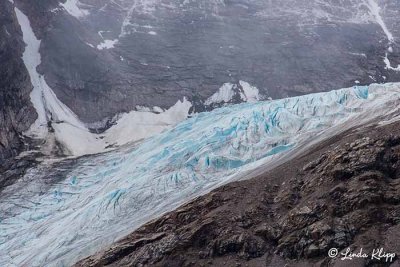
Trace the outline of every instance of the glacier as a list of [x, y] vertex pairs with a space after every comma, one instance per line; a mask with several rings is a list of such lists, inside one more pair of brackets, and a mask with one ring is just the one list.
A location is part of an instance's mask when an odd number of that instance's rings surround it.
[[233, 105], [194, 115], [170, 129], [136, 144], [128, 144], [114, 151], [56, 162], [47, 160], [37, 167], [31, 169], [16, 183], [4, 189], [0, 197], [0, 266], [68, 266], [80, 259], [106, 247], [147, 222], [210, 190], [232, 181], [254, 177], [308, 149], [315, 143], [347, 130], [375, 123], [397, 120], [399, 115], [400, 84], [375, 84], [368, 86], [359, 86], [323, 93], [319, 93], [278, 100]]

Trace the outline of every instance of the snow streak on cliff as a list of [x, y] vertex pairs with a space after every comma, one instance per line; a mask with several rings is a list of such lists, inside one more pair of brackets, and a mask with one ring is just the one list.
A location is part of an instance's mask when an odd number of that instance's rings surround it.
[[23, 33], [23, 37], [26, 47], [23, 56], [23, 60], [29, 73], [33, 89], [31, 96], [31, 101], [38, 114], [38, 118], [31, 128], [26, 134], [44, 141], [41, 150], [50, 154], [56, 144], [60, 145], [65, 155], [78, 156], [88, 154], [92, 154], [106, 151], [106, 148], [115, 145], [122, 145], [130, 142], [134, 142], [151, 136], [171, 127], [177, 123], [185, 119], [188, 115], [191, 103], [184, 98], [169, 109], [165, 110], [159, 109], [157, 114], [149, 110], [140, 110], [121, 115], [120, 119], [115, 127], [100, 135], [94, 134], [90, 132], [85, 124], [65, 105], [60, 101], [46, 82], [44, 76], [38, 73], [37, 68], [41, 63], [41, 56], [39, 52], [41, 41], [37, 39], [31, 27], [28, 17], [15, 7], [15, 11]]

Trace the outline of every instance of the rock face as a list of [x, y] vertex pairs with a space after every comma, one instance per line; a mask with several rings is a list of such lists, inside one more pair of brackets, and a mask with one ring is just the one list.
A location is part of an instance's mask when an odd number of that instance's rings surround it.
[[29, 95], [32, 89], [29, 76], [21, 58], [24, 50], [24, 43], [22, 40], [22, 34], [17, 19], [16, 19], [13, 7], [9, 1], [1, 1], [0, 4], [0, 90], [0, 164], [7, 158], [15, 155], [20, 151], [23, 144], [20, 138], [21, 133], [29, 128], [36, 118], [36, 114], [31, 104]]
[[[373, 249], [382, 247], [385, 251], [400, 254], [400, 198], [398, 194], [400, 187], [400, 136], [392, 133], [397, 132], [400, 122], [386, 126], [367, 129], [363, 131], [337, 137], [316, 146], [314, 150], [291, 161], [255, 179], [233, 183], [222, 187], [185, 205], [170, 213], [145, 225], [107, 249], [76, 264], [76, 266], [283, 266], [287, 264], [291, 266], [340, 266], [347, 263], [327, 257], [329, 248], [336, 248], [340, 251], [348, 247], [354, 252], [363, 247], [364, 253], [370, 253]], [[386, 263], [367, 259], [359, 259], [351, 262], [352, 266], [382, 266]]]
[[[12, 2], [28, 16], [36, 36], [41, 40], [40, 52], [42, 61], [38, 69], [60, 100], [70, 108], [93, 130], [106, 129], [116, 114], [136, 109], [140, 106], [169, 108], [185, 96], [193, 103], [193, 111], [200, 112], [220, 105], [206, 105], [207, 100], [224, 84], [230, 83], [239, 88], [242, 80], [258, 88], [261, 96], [277, 98], [346, 87], [359, 83], [400, 81], [400, 72], [395, 67], [400, 63], [397, 39], [400, 35], [399, 3], [395, 1], [361, 0], [352, 0], [345, 3], [334, 1], [283, 0], [278, 4], [269, 1], [257, 0], [219, 1], [143, 0], [94, 1], [90, 0], [46, 0], [40, 1], [16, 0], [2, 2], [1, 58], [4, 63], [1, 71], [2, 111], [5, 128], [0, 131], [3, 158], [15, 154], [21, 141], [16, 136], [31, 124], [35, 116], [30, 107], [28, 96], [30, 87], [26, 72], [20, 60], [23, 45], [12, 7]], [[236, 94], [229, 102], [239, 102], [244, 100]]]
[[[400, 22], [398, 14], [399, 3], [395, 1], [372, 1], [354, 0], [343, 2], [333, 1], [285, 0], [278, 3], [263, 0], [213, 1], [143, 0], [95, 1], [91, 0], [69, 1], [50, 0], [40, 1], [16, 0], [15, 2], [30, 19], [38, 38], [42, 40], [41, 52], [42, 60], [40, 70], [60, 100], [72, 109], [84, 121], [88, 123], [112, 117], [119, 112], [129, 111], [138, 106], [169, 108], [185, 96], [195, 103], [197, 110], [203, 110], [204, 101], [213, 94], [226, 82], [237, 84], [240, 79], [260, 89], [260, 93], [266, 97], [278, 98], [353, 86], [357, 80], [362, 84], [400, 80], [400, 72], [389, 70], [384, 62], [386, 54], [393, 68], [400, 62], [398, 44], [387, 39], [400, 37], [398, 30]], [[378, 12], [374, 12], [369, 2], [377, 4]]]

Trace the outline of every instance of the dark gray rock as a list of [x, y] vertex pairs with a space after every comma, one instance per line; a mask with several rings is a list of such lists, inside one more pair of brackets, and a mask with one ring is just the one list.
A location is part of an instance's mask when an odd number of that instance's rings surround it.
[[[371, 15], [363, 0], [353, 0], [344, 2], [328, 1], [288, 0], [277, 2], [258, 0], [218, 1], [189, 1], [173, 0], [139, 1], [121, 0], [117, 2], [81, 0], [82, 7], [87, 9], [91, 15], [78, 19], [57, 7], [57, 0], [34, 1], [16, 0], [32, 21], [36, 34], [43, 40], [41, 51], [43, 60], [40, 69], [59, 98], [86, 122], [100, 121], [106, 117], [111, 118], [117, 113], [134, 109], [136, 105], [170, 107], [185, 96], [194, 102], [196, 111], [203, 111], [202, 102], [214, 93], [225, 82], [237, 83], [240, 79], [260, 88], [261, 93], [267, 97], [278, 98], [351, 86], [358, 80], [362, 84], [400, 80], [400, 72], [386, 70], [383, 60], [389, 45], [387, 37]], [[399, 3], [395, 1], [379, 1], [382, 16], [389, 29], [395, 37], [399, 37]], [[114, 49], [100, 50], [96, 48], [105, 39], [119, 39]], [[399, 53], [400, 47], [393, 43], [393, 52], [388, 55], [394, 67], [400, 62]], [[122, 27], [123, 21], [128, 26]]]
[[12, 6], [9, 1], [0, 1], [0, 95], [0, 166], [4, 160], [17, 154], [23, 147], [23, 143], [21, 139], [22, 132], [28, 129], [31, 124], [33, 123], [37, 116], [31, 104], [29, 95], [31, 91], [32, 87], [29, 76], [21, 58], [25, 45], [22, 39], [22, 34]]

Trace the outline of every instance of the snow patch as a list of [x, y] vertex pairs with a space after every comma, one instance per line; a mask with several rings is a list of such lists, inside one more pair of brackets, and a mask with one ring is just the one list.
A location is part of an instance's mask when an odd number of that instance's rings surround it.
[[[381, 27], [387, 38], [390, 44], [394, 43], [395, 40], [393, 35], [389, 30], [386, 25], [380, 13], [381, 9], [377, 3], [373, 0], [365, 0], [366, 5], [369, 9], [372, 16], [373, 15], [376, 21]], [[396, 67], [392, 67], [389, 59], [387, 53], [386, 54], [384, 58], [385, 68], [389, 70], [398, 71], [400, 71], [400, 64]], [[388, 48], [388, 52], [391, 53], [393, 52], [393, 49], [391, 45]]]
[[392, 67], [390, 61], [388, 57], [388, 56], [387, 52], [384, 58], [385, 68], [389, 70], [398, 71], [400, 71], [400, 64], [396, 67]]
[[379, 5], [374, 1], [376, 0], [365, 0], [365, 3], [366, 5], [369, 9], [371, 14], [375, 19], [376, 21], [380, 26], [381, 27], [390, 43], [394, 42], [394, 38], [392, 33], [390, 32], [385, 23], [380, 13], [381, 9]]
[[85, 42], [86, 44], [87, 45], [92, 48], [95, 48], [94, 45], [91, 44], [87, 42]]
[[223, 103], [227, 103], [232, 100], [233, 97], [235, 93], [233, 89], [235, 85], [230, 83], [227, 83], [223, 84], [219, 89], [219, 90], [206, 100], [205, 103], [206, 105]]
[[248, 83], [244, 81], [239, 81], [239, 83], [241, 86], [243, 90], [244, 91], [240, 93], [241, 99], [246, 102], [256, 102], [260, 100], [260, 97], [258, 88], [254, 86], [252, 86]]
[[351, 55], [363, 57], [367, 58], [367, 55], [364, 53], [359, 53], [351, 52], [353, 53], [348, 53]]
[[130, 142], [134, 142], [148, 138], [171, 128], [178, 123], [184, 120], [188, 117], [189, 111], [192, 105], [185, 97], [183, 101], [179, 101], [172, 107], [165, 111], [158, 107], [154, 107], [153, 110], [146, 107], [139, 107], [137, 111], [133, 111], [123, 114], [114, 126], [105, 132], [105, 141], [110, 144], [117, 145], [123, 145]]
[[118, 39], [113, 39], [115, 40], [105, 40], [101, 43], [98, 46], [97, 44], [97, 49], [100, 50], [106, 49], [110, 49], [114, 48], [115, 44], [119, 43], [118, 42]]
[[61, 6], [71, 15], [77, 18], [80, 18], [88, 15], [90, 11], [80, 8], [81, 4], [79, 1], [80, 0], [68, 0], [64, 3], [60, 3]]
[[153, 31], [149, 31], [148, 34], [151, 35], [157, 35], [157, 32]]
[[125, 114], [117, 121], [116, 125], [111, 128], [103, 135], [98, 135], [90, 132], [85, 124], [65, 105], [60, 101], [46, 82], [43, 76], [38, 73], [36, 69], [41, 63], [41, 57], [39, 52], [40, 42], [34, 34], [28, 19], [19, 9], [14, 8], [23, 33], [23, 39], [26, 44], [25, 50], [23, 54], [23, 60], [28, 71], [33, 87], [31, 94], [31, 101], [38, 114], [38, 118], [25, 134], [38, 139], [47, 140], [45, 145], [42, 150], [51, 151], [56, 142], [60, 143], [64, 149], [67, 155], [78, 156], [97, 153], [107, 151], [107, 147], [111, 145], [121, 145], [130, 142], [134, 142], [154, 135], [172, 127], [179, 122], [187, 118], [191, 104], [188, 100], [179, 101], [173, 106], [165, 111], [159, 108], [152, 110], [143, 108], [140, 110]]
[[[27, 16], [21, 12], [18, 8], [14, 8], [23, 33], [23, 39], [26, 45], [23, 55], [23, 60], [28, 71], [32, 84], [34, 88], [30, 95], [32, 103], [38, 114], [38, 118], [26, 134], [35, 138], [46, 139], [51, 135], [55, 135], [55, 137], [71, 155], [80, 155], [101, 152], [104, 148], [104, 143], [89, 132], [85, 126], [70, 109], [61, 102], [47, 84], [43, 76], [38, 73], [36, 69], [41, 63], [41, 57], [39, 52], [40, 42], [34, 34]], [[53, 133], [49, 131], [49, 125], [55, 131]]]

